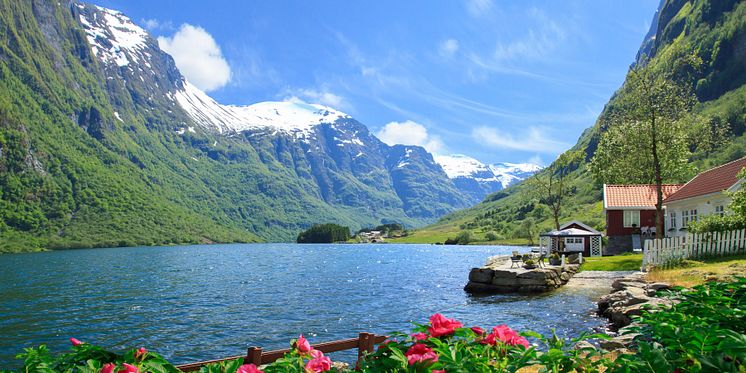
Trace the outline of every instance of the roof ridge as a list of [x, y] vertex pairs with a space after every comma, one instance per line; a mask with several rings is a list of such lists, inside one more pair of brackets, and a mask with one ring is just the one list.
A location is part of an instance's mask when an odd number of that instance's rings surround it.
[[691, 179], [690, 181], [694, 180], [694, 179], [702, 174], [719, 169], [737, 162], [744, 160], [746, 160], [746, 156], [743, 157], [738, 159], [736, 159], [731, 161], [708, 169], [700, 172]]

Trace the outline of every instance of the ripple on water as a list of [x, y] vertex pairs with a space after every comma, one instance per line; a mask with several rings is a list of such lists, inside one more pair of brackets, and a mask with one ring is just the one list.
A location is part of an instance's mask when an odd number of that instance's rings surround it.
[[[425, 322], [431, 313], [438, 312], [460, 319], [467, 325], [491, 326], [505, 323], [517, 329], [530, 329], [545, 333], [556, 326], [559, 334], [574, 335], [605, 323], [591, 313], [604, 288], [569, 288], [538, 296], [470, 296], [462, 291], [471, 267], [482, 265], [488, 256], [511, 253], [515, 247], [400, 245], [321, 245], [255, 244], [101, 249], [64, 251], [0, 256], [0, 367], [19, 366], [13, 357], [23, 347], [46, 343], [54, 350], [67, 349], [69, 336], [115, 349], [146, 346], [177, 362], [183, 362], [243, 354], [248, 346], [255, 345], [270, 349], [287, 347], [289, 340], [304, 332], [317, 342], [354, 337], [362, 330], [381, 334], [410, 328], [412, 321]], [[336, 356], [352, 358], [354, 352]]]

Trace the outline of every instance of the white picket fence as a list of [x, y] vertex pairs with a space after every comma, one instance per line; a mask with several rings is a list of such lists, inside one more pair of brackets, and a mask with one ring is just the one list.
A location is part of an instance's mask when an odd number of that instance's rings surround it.
[[729, 256], [746, 252], [746, 230], [739, 230], [735, 231], [703, 233], [699, 234], [691, 233], [685, 236], [650, 240], [645, 241], [643, 256], [643, 270], [649, 266], [664, 267], [671, 265], [682, 259], [696, 259], [708, 257]]

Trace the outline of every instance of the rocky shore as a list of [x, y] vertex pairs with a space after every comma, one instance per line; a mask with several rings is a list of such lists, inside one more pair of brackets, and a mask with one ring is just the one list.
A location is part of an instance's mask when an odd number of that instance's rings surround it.
[[612, 289], [611, 293], [600, 298], [598, 302], [598, 313], [610, 320], [610, 327], [618, 335], [610, 340], [601, 341], [600, 345], [605, 349], [610, 350], [625, 348], [629, 347], [635, 335], [626, 331], [632, 324], [632, 317], [641, 314], [643, 309], [648, 306], [653, 307], [660, 305], [671, 305], [673, 301], [668, 299], [656, 297], [656, 293], [660, 290], [665, 290], [670, 288], [669, 284], [648, 282], [644, 278], [644, 273], [637, 272], [616, 280], [612, 284]]
[[549, 266], [531, 269], [525, 269], [521, 267], [510, 268], [510, 257], [493, 257], [488, 259], [487, 264], [479, 268], [473, 268], [469, 274], [469, 281], [464, 289], [467, 293], [484, 294], [511, 293], [537, 293], [550, 291], [560, 287], [567, 283], [578, 270], [579, 266], [575, 264], [568, 264], [563, 267], [557, 266]]

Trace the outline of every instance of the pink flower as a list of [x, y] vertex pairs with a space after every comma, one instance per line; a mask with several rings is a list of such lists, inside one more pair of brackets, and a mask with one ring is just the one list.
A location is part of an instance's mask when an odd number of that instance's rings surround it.
[[433, 337], [438, 337], [453, 334], [456, 328], [460, 328], [463, 327], [462, 323], [454, 319], [447, 319], [442, 314], [436, 313], [430, 317], [430, 321], [431, 325], [428, 329], [429, 334]]
[[314, 349], [311, 349], [311, 351], [309, 353], [312, 358], [316, 358], [323, 357], [324, 355], [322, 351]]
[[387, 345], [395, 342], [395, 341], [388, 339], [387, 339], [380, 343], [377, 349], [380, 351], [381, 349], [386, 348]]
[[236, 373], [264, 373], [264, 372], [260, 370], [253, 364], [244, 364], [237, 369]]
[[300, 353], [306, 353], [310, 352], [312, 348], [311, 348], [310, 344], [305, 337], [301, 334], [298, 339], [296, 343], [296, 347]]
[[69, 338], [70, 341], [73, 346], [78, 346], [84, 343], [75, 338]]
[[445, 373], [445, 370], [432, 370], [432, 373]]
[[417, 333], [411, 334], [411, 336], [415, 341], [419, 341], [424, 340], [429, 338], [427, 334], [421, 332]]
[[330, 371], [332, 362], [330, 358], [325, 356], [321, 356], [313, 359], [308, 362], [305, 367], [306, 372], [315, 373]]
[[124, 370], [119, 370], [119, 373], [139, 373], [139, 369], [136, 367], [132, 365], [127, 363], [123, 363]]
[[513, 345], [511, 346], [521, 345], [527, 348], [529, 347], [528, 341], [506, 325], [503, 324], [493, 328], [493, 331], [485, 339], [482, 343], [487, 344], [496, 345], [498, 341], [503, 343], [507, 345]]
[[408, 364], [412, 365], [418, 362], [428, 362], [433, 363], [438, 361], [438, 356], [432, 349], [428, 347], [424, 344], [419, 343], [412, 346], [405, 354], [408, 360]]
[[134, 356], [135, 358], [136, 359], [144, 357], [144, 356], [147, 352], [147, 350], [143, 347], [142, 347], [136, 351]]
[[475, 326], [476, 327], [471, 327], [471, 329], [475, 334], [479, 335], [483, 335], [485, 334], [485, 330], [479, 327]]
[[114, 373], [114, 368], [115, 370], [116, 365], [112, 363], [108, 363], [104, 365], [100, 371], [100, 373]]

